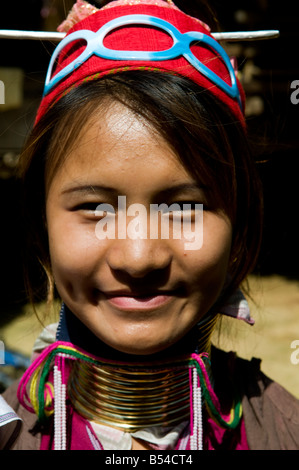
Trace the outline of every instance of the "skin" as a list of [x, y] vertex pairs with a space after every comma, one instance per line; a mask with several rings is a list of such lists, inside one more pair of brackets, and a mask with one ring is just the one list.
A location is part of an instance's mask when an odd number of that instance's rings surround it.
[[[225, 214], [210, 208], [203, 188], [199, 187], [181, 164], [171, 148], [147, 123], [136, 117], [124, 105], [112, 103], [100, 109], [96, 116], [87, 123], [47, 189], [46, 211], [51, 261], [55, 282], [62, 299], [74, 314], [101, 340], [109, 346], [121, 352], [129, 354], [148, 355], [164, 351], [184, 337], [215, 303], [225, 283], [231, 247], [232, 229], [231, 224]], [[132, 239], [128, 237], [100, 240], [95, 235], [96, 224], [102, 219], [95, 214], [95, 208], [102, 203], [110, 204], [117, 211], [118, 195], [126, 196], [127, 205], [138, 203], [149, 209], [150, 204], [193, 202], [204, 204], [203, 232], [203, 245], [199, 250], [186, 251], [184, 239], [150, 239]], [[133, 218], [128, 217], [127, 224]]]

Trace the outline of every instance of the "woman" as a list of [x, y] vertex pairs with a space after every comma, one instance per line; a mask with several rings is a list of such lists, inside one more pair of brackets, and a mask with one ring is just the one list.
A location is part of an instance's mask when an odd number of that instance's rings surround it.
[[261, 238], [261, 191], [253, 159], [247, 142], [243, 92], [229, 59], [202, 21], [186, 15], [171, 2], [146, 0], [129, 2], [122, 0], [109, 3], [98, 12], [79, 1], [84, 18], [73, 26], [52, 57], [35, 125], [20, 160], [20, 174], [23, 180], [27, 224], [30, 229], [30, 242], [46, 276], [48, 302], [53, 300], [56, 290], [62, 301], [60, 320], [50, 346], [39, 349], [37, 357], [20, 382], [16, 398], [14, 389], [7, 390], [5, 398], [24, 421], [34, 425], [34, 433], [27, 427], [7, 445], [15, 449], [167, 449], [299, 449], [297, 400], [262, 374], [256, 362], [247, 362], [212, 348], [211, 335], [221, 316], [226, 314], [252, 321], [239, 287], [255, 265]]

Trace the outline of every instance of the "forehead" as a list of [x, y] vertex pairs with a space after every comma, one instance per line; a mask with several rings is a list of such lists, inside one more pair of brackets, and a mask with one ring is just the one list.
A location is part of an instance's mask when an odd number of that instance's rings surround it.
[[72, 184], [72, 182], [80, 182], [87, 184], [95, 184], [99, 181], [119, 187], [135, 189], [146, 186], [163, 185], [172, 182], [176, 183], [192, 179], [180, 162], [174, 151], [158, 132], [153, 129], [148, 122], [136, 115], [125, 106], [119, 103], [113, 103], [97, 111], [97, 113], [85, 123], [71, 147], [63, 164], [57, 173], [54, 179], [62, 184]]

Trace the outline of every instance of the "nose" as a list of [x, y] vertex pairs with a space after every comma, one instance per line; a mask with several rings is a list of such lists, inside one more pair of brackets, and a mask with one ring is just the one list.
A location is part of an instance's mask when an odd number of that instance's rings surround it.
[[137, 239], [133, 240], [129, 239], [123, 240], [114, 240], [107, 253], [107, 262], [111, 269], [115, 271], [121, 271], [126, 273], [133, 278], [140, 278], [146, 276], [148, 273], [156, 271], [161, 271], [169, 268], [172, 258], [172, 254], [170, 248], [167, 243], [163, 240]]

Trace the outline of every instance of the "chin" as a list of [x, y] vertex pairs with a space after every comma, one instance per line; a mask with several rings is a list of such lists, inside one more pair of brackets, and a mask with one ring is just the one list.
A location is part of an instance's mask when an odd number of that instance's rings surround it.
[[140, 340], [134, 344], [130, 343], [128, 344], [124, 344], [119, 342], [115, 344], [109, 344], [109, 346], [118, 351], [125, 354], [137, 356], [149, 356], [153, 355], [158, 354], [168, 349], [169, 345], [168, 343], [164, 344], [156, 344], [158, 343], [144, 345], [144, 343], [140, 343]]
[[105, 341], [106, 344], [121, 353], [134, 356], [144, 356], [145, 360], [147, 356], [155, 356], [158, 360], [162, 356], [167, 356], [174, 353], [177, 354], [177, 352], [184, 349], [183, 345], [185, 336], [184, 334], [180, 337], [170, 335], [161, 337], [159, 338], [157, 334], [151, 338], [150, 335], [144, 336], [140, 334], [133, 337], [130, 334], [130, 338], [126, 341], [124, 341], [124, 335], [121, 339], [114, 338], [112, 342]]

